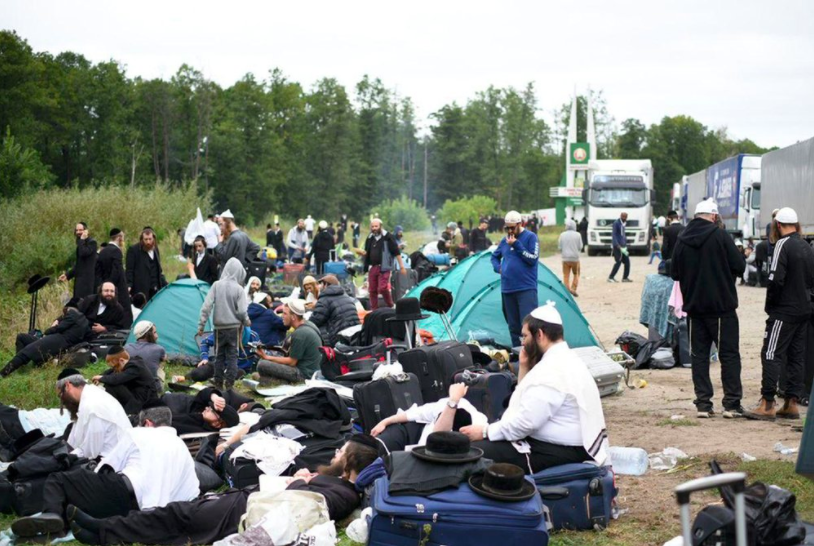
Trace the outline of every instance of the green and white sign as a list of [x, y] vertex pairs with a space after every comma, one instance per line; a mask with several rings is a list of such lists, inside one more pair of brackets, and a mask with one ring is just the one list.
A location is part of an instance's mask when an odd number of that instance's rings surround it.
[[588, 143], [570, 143], [570, 165], [587, 165], [590, 159], [590, 147]]

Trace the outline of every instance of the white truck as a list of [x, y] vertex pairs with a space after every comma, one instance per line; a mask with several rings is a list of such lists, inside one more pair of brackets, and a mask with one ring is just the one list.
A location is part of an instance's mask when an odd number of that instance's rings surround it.
[[655, 193], [653, 189], [653, 170], [651, 161], [647, 159], [639, 160], [594, 160], [589, 163], [587, 183], [588, 187], [583, 192], [583, 201], [586, 207], [588, 222], [588, 255], [593, 256], [602, 251], [612, 251], [612, 225], [620, 216], [622, 212], [627, 212], [628, 216], [625, 232], [629, 251], [648, 255], [650, 248], [649, 235], [653, 217], [652, 209], [655, 199]]
[[814, 239], [814, 138], [804, 141], [763, 155], [761, 190], [762, 210], [767, 211], [759, 218], [760, 231], [759, 235], [765, 236], [765, 227], [771, 219], [771, 210], [790, 206], [796, 211], [802, 230], [802, 236], [810, 241]]

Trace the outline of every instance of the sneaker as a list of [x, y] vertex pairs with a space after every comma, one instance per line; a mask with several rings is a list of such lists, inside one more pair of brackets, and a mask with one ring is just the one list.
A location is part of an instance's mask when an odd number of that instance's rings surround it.
[[618, 281], [611, 277], [610, 276], [607, 280], [607, 282], [612, 283], [617, 283]]
[[705, 411], [703, 410], [698, 410], [696, 416], [700, 419], [707, 419], [712, 418], [715, 414], [716, 413], [712, 410]]
[[741, 406], [737, 406], [739, 407], [729, 409], [725, 409], [722, 414], [723, 418], [728, 419], [744, 418], [743, 412], [746, 410]]
[[623, 278], [622, 281], [624, 283], [632, 283], [633, 281], [631, 279], [627, 278]]

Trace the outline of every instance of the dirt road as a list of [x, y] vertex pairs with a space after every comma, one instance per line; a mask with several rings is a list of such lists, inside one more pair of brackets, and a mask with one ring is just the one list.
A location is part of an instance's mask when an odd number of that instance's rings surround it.
[[[646, 379], [647, 387], [623, 392], [603, 400], [612, 445], [641, 447], [651, 453], [669, 446], [679, 448], [691, 455], [723, 453], [746, 453], [759, 458], [792, 459], [771, 451], [777, 441], [791, 447], [798, 447], [801, 436], [786, 424], [756, 422], [744, 420], [726, 420], [720, 417], [722, 393], [720, 379], [720, 365], [713, 361], [711, 371], [715, 392], [714, 402], [718, 416], [709, 420], [697, 420], [692, 402], [694, 398], [690, 370], [682, 368], [667, 370], [645, 370], [632, 372], [632, 379]], [[582, 277], [580, 282], [578, 304], [607, 349], [611, 348], [617, 336], [627, 329], [646, 335], [646, 329], [638, 323], [642, 289], [646, 275], [656, 273], [656, 264], [648, 265], [645, 257], [631, 257], [631, 283], [609, 284], [606, 280], [613, 262], [610, 257], [583, 257], [582, 262]], [[765, 318], [763, 310], [765, 289], [739, 286], [740, 345], [742, 358], [743, 406], [749, 408], [759, 399], [761, 369], [760, 354]], [[672, 426], [666, 423], [674, 415], [684, 415], [698, 426]], [[543, 260], [554, 271], [560, 273], [559, 255]]]

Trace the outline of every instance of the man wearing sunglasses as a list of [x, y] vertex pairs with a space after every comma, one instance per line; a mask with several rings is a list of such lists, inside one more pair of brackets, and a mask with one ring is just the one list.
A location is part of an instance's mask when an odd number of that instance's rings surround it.
[[532, 232], [523, 228], [521, 214], [516, 211], [509, 211], [505, 217], [505, 228], [506, 236], [501, 240], [491, 259], [493, 268], [501, 277], [501, 289], [504, 315], [508, 323], [512, 346], [520, 346], [520, 337], [523, 319], [538, 306], [537, 284], [538, 274], [539, 245], [537, 236]]

